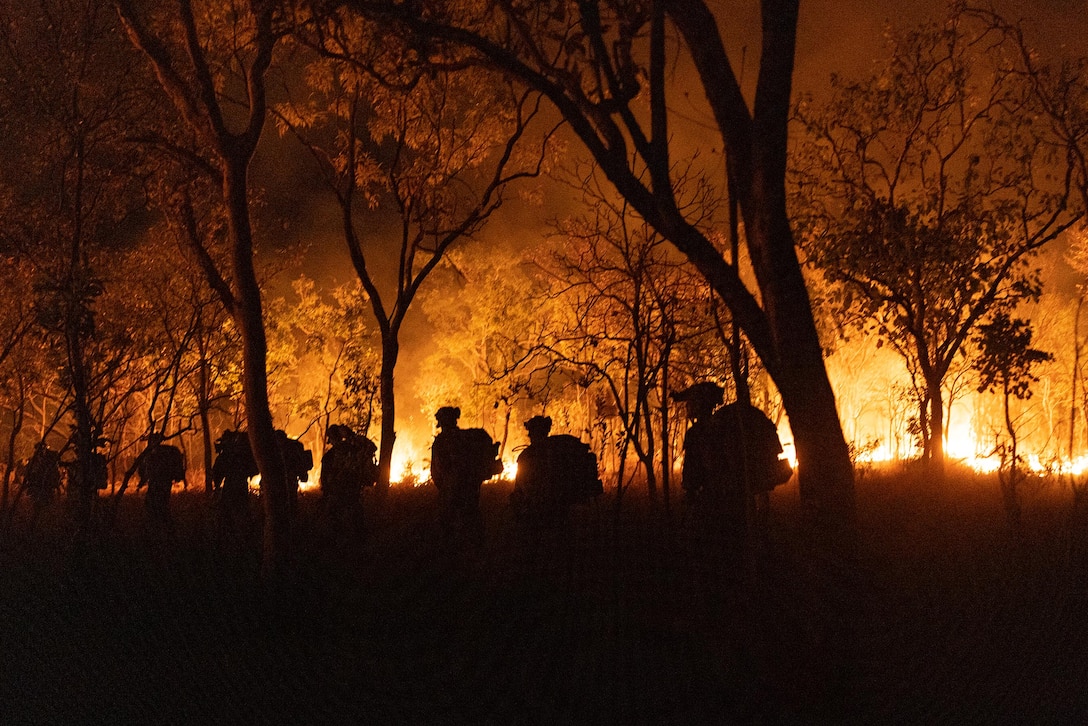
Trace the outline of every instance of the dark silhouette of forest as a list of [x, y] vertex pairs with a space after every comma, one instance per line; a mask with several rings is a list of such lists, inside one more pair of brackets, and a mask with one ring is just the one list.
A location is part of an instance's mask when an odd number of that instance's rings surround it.
[[[640, 495], [630, 495], [616, 512], [609, 497], [574, 507], [567, 529], [533, 534], [520, 527], [507, 502], [511, 484], [485, 483], [481, 500], [486, 536], [480, 545], [451, 549], [439, 523], [439, 494], [432, 486], [365, 493], [366, 533], [356, 547], [343, 547], [324, 528], [316, 493], [301, 497], [299, 568], [290, 587], [271, 590], [259, 579], [255, 540], [220, 530], [203, 494], [175, 493], [173, 537], [146, 528], [141, 502], [131, 497], [76, 561], [59, 501], [30, 530], [25, 512], [16, 517], [0, 548], [0, 634], [6, 723], [206, 722], [682, 722], [1002, 722], [1069, 723], [1088, 710], [1080, 676], [1087, 664], [1084, 522], [1072, 521], [1070, 501], [1054, 484], [1036, 483], [1026, 501], [1022, 533], [1013, 538], [1003, 524], [1001, 497], [990, 477], [957, 472], [947, 487], [935, 487], [914, 470], [870, 474], [859, 485], [861, 553], [842, 622], [831, 623], [826, 580], [806, 535], [795, 484], [774, 490], [767, 528], [754, 539], [741, 567], [727, 566], [720, 530], [682, 506], [667, 514]], [[842, 639], [832, 672], [820, 634], [832, 626]]]

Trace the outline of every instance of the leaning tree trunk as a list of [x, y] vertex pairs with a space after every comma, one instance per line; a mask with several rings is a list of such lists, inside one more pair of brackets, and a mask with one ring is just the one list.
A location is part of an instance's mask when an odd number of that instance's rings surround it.
[[15, 483], [16, 473], [15, 448], [18, 437], [22, 431], [25, 418], [26, 401], [24, 383], [20, 375], [18, 381], [19, 401], [18, 405], [12, 408], [12, 420], [6, 447], [6, 456], [2, 495], [0, 495], [0, 513], [6, 512], [11, 501], [12, 487]]
[[838, 554], [852, 558], [856, 542], [856, 520], [853, 467], [839, 417], [834, 393], [829, 380], [805, 282], [798, 262], [785, 206], [784, 188], [773, 185], [768, 188], [755, 188], [753, 193], [763, 197], [755, 206], [759, 211], [751, 216], [748, 231], [754, 269], [764, 296], [764, 307], [771, 340], [749, 335], [780, 393], [794, 438], [798, 463], [798, 479], [802, 499], [822, 534]]

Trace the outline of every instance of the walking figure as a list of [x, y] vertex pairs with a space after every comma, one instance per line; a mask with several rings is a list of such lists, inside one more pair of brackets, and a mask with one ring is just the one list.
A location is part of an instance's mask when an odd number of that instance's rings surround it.
[[322, 456], [319, 483], [322, 492], [324, 505], [337, 530], [350, 528], [361, 534], [363, 524], [362, 487], [373, 486], [378, 478], [378, 467], [374, 457], [377, 447], [373, 442], [344, 425], [332, 424], [327, 428], [326, 437], [328, 447]]
[[498, 444], [481, 428], [461, 429], [458, 424], [460, 408], [445, 406], [436, 411], [435, 418], [440, 431], [435, 437], [431, 451], [431, 478], [439, 492], [442, 523], [448, 536], [457, 524], [462, 524], [472, 539], [477, 542], [482, 541], [483, 525], [479, 507], [481, 483], [502, 472], [502, 463], [498, 458]]
[[765, 498], [768, 491], [788, 480], [792, 472], [787, 461], [778, 456], [783, 452], [776, 428], [763, 412], [748, 403], [738, 401], [722, 407], [723, 388], [711, 382], [701, 382], [674, 394], [673, 399], [686, 403], [691, 424], [685, 436], [682, 486], [687, 497], [706, 509], [712, 510], [722, 525], [724, 533], [739, 546], [747, 536], [749, 511], [756, 511], [754, 502]]
[[235, 525], [244, 522], [248, 516], [249, 480], [259, 473], [246, 432], [226, 429], [215, 444], [216, 454], [212, 469], [213, 487], [219, 491], [219, 505], [222, 524]]
[[313, 453], [299, 440], [288, 437], [285, 431], [277, 429], [275, 433], [283, 457], [287, 475], [287, 490], [289, 505], [293, 511], [297, 511], [297, 502], [301, 483], [309, 480], [309, 472], [313, 467]]
[[183, 454], [176, 446], [163, 443], [163, 435], [156, 433], [148, 434], [148, 446], [141, 455], [138, 470], [139, 479], [138, 488], [146, 485], [145, 506], [150, 520], [159, 523], [167, 523], [170, 517], [169, 506], [171, 493], [174, 483], [185, 480], [185, 466]]
[[573, 504], [599, 495], [602, 491], [602, 484], [598, 476], [597, 459], [588, 446], [572, 435], [550, 435], [552, 419], [545, 416], [534, 416], [523, 424], [531, 442], [518, 456], [514, 490], [511, 495], [511, 502], [517, 515], [536, 524], [555, 525], [565, 521]]
[[48, 447], [45, 439], [36, 444], [34, 452], [26, 464], [22, 472], [21, 492], [25, 492], [36, 504], [48, 501], [61, 487], [61, 468], [60, 453]]
[[25, 493], [29, 496], [32, 504], [31, 517], [27, 527], [27, 532], [32, 532], [41, 514], [62, 486], [61, 464], [60, 453], [50, 448], [44, 439], [35, 445], [34, 451], [30, 458], [23, 466], [20, 473], [20, 484], [11, 512], [12, 517], [19, 498]]

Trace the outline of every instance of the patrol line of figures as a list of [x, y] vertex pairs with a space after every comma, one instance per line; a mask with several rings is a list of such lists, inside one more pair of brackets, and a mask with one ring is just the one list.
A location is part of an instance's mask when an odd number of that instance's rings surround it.
[[[721, 511], [725, 528], [743, 530], [748, 503], [788, 480], [792, 474], [773, 423], [758, 408], [739, 401], [723, 406], [723, 388], [707, 381], [673, 394], [674, 400], [685, 403], [690, 424], [684, 440], [682, 486], [686, 496]], [[602, 494], [596, 456], [588, 445], [571, 435], [551, 435], [551, 418], [536, 415], [524, 423], [530, 442], [519, 454], [511, 505], [517, 517], [544, 523], [562, 521], [573, 504]], [[483, 428], [459, 428], [460, 409], [446, 406], [435, 413], [438, 432], [431, 448], [431, 479], [438, 491], [445, 522], [483, 531], [479, 508], [481, 484], [504, 470], [498, 455], [499, 446]], [[362, 490], [378, 481], [377, 446], [366, 437], [339, 423], [327, 428], [319, 482], [325, 509], [335, 517], [361, 517]], [[248, 505], [250, 479], [259, 473], [245, 432], [227, 429], [217, 441], [211, 481], [224, 512], [243, 512]], [[145, 504], [149, 519], [168, 520], [173, 484], [186, 480], [183, 452], [153, 433], [135, 463], [140, 488], [146, 487]], [[41, 441], [23, 469], [19, 488], [39, 506], [61, 487], [63, 462], [59, 453]], [[277, 434], [287, 470], [291, 502], [297, 501], [300, 482], [307, 481], [314, 463], [311, 451], [280, 429]], [[96, 452], [95, 480], [99, 489], [106, 488], [105, 456]]]

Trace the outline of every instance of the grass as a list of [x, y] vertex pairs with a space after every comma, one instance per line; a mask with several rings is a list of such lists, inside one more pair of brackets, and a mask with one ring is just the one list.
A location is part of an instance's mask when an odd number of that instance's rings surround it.
[[126, 497], [111, 528], [102, 524], [83, 557], [74, 556], [61, 503], [54, 503], [30, 532], [22, 509], [0, 549], [0, 722], [8, 723], [799, 723], [1067, 723], [1088, 718], [1083, 676], [1088, 670], [1088, 528], [1072, 515], [1071, 496], [1057, 483], [1035, 482], [1026, 487], [1023, 531], [1014, 538], [1006, 527], [996, 479], [955, 471], [942, 487], [911, 471], [872, 473], [859, 482], [860, 555], [851, 567], [825, 558], [813, 543], [791, 485], [774, 492], [769, 529], [745, 559], [731, 556], [713, 522], [676, 504], [668, 514], [645, 496], [629, 494], [617, 514], [608, 499], [577, 509], [568, 529], [533, 537], [518, 528], [506, 506], [507, 484], [486, 485], [483, 500], [487, 536], [481, 545], [445, 539], [436, 519], [437, 499], [431, 488], [392, 490], [382, 499], [367, 491], [367, 532], [363, 542], [332, 535], [319, 515], [316, 498], [304, 497], [300, 514], [297, 581], [271, 592], [257, 579], [255, 538], [220, 531], [202, 494], [175, 494], [173, 535], [147, 530], [140, 498]]

